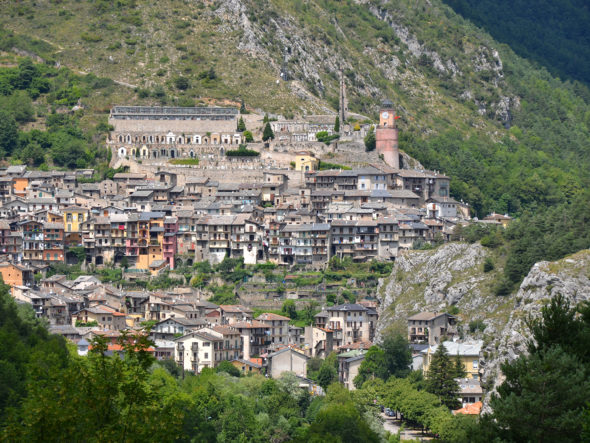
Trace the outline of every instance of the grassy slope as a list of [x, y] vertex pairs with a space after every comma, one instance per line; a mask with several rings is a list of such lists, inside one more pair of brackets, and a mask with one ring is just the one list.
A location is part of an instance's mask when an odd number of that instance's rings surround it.
[[[482, 98], [497, 99], [498, 92], [489, 73], [474, 72], [471, 58], [480, 47], [494, 44], [489, 38], [454, 17], [448, 18], [447, 8], [437, 3], [428, 11], [423, 11], [420, 3], [401, 1], [387, 7], [394, 19], [414, 32], [424, 48], [439, 53], [444, 62], [452, 59], [461, 71], [460, 79], [434, 70], [428, 60], [418, 60], [396, 36], [391, 28], [368, 11], [368, 5], [359, 5], [351, 1], [340, 2], [319, 0], [310, 2], [275, 0], [261, 4], [245, 0], [246, 12], [256, 36], [253, 42], [259, 50], [253, 55], [238, 49], [240, 43], [249, 42], [242, 27], [234, 23], [236, 18], [217, 13], [215, 1], [208, 8], [201, 2], [170, 0], [157, 2], [137, 1], [138, 7], [111, 8], [97, 14], [99, 2], [65, 0], [58, 2], [25, 0], [17, 5], [4, 0], [2, 25], [18, 33], [25, 29], [27, 34], [52, 43], [55, 59], [76, 69], [146, 88], [161, 84], [167, 85], [169, 94], [180, 95], [171, 84], [173, 78], [182, 75], [191, 79], [190, 96], [237, 100], [243, 97], [250, 106], [291, 114], [304, 110], [315, 112], [320, 110], [315, 101], [299, 98], [286, 83], [275, 84], [282, 57], [282, 41], [293, 44], [294, 52], [289, 61], [289, 69], [302, 84], [335, 108], [337, 92], [337, 65], [342, 64], [348, 80], [351, 109], [374, 115], [376, 103], [389, 96], [404, 113], [405, 125], [420, 131], [454, 126], [465, 132], [476, 129], [492, 133], [501, 130], [498, 123], [474, 113], [474, 104], [458, 97], [467, 85]], [[315, 65], [324, 89], [320, 89], [304, 66], [307, 62]], [[212, 82], [199, 80], [199, 74], [212, 67], [220, 79]], [[400, 60], [397, 68], [392, 64], [393, 56]], [[457, 41], [461, 42], [462, 51], [454, 46]]]

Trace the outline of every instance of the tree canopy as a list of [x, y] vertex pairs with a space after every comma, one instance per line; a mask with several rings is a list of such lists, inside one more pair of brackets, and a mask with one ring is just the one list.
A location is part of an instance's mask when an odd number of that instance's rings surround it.
[[441, 342], [433, 355], [429, 366], [425, 385], [427, 391], [435, 395], [439, 398], [441, 403], [450, 409], [456, 409], [460, 407], [459, 396], [460, 391], [458, 383], [455, 379], [457, 375], [457, 371], [454, 363], [449, 356], [446, 348]]
[[502, 365], [502, 371], [506, 379], [499, 388], [497, 395], [493, 396], [490, 404], [493, 410], [490, 421], [483, 422], [493, 428], [495, 433], [503, 439], [514, 441], [580, 441], [582, 433], [589, 423], [587, 400], [590, 393], [590, 375], [588, 371], [590, 360], [590, 305], [587, 301], [574, 309], [562, 295], [557, 295], [542, 310], [541, 316], [536, 319], [529, 319], [528, 324], [532, 336], [528, 344], [529, 355], [524, 355], [512, 362], [507, 362]]
[[273, 133], [272, 129], [270, 125], [270, 122], [266, 122], [263, 132], [262, 140], [265, 141], [265, 142], [275, 138], [274, 131]]

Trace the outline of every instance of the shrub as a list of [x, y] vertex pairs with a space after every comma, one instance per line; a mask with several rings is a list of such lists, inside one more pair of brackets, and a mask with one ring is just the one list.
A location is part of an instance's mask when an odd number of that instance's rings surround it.
[[494, 270], [495, 266], [493, 261], [491, 257], [487, 257], [484, 262], [483, 267], [483, 272], [486, 273], [491, 271]]
[[513, 282], [511, 281], [507, 278], [503, 276], [499, 279], [494, 288], [494, 292], [496, 296], [505, 296], [510, 295], [513, 289]]
[[175, 87], [180, 90], [184, 90], [188, 89], [190, 85], [189, 80], [185, 77], [180, 76], [176, 78], [175, 77], [174, 83]]
[[81, 39], [87, 42], [98, 42], [102, 41], [102, 37], [99, 35], [93, 33], [87, 32], [85, 32], [81, 34]]
[[469, 329], [471, 333], [475, 333], [478, 331], [484, 331], [486, 327], [485, 323], [480, 319], [476, 319], [478, 320], [474, 320], [469, 323]]
[[245, 145], [240, 145], [238, 150], [230, 150], [226, 151], [226, 156], [231, 157], [251, 157], [258, 156], [261, 154], [260, 153], [254, 150], [247, 149]]
[[169, 160], [169, 163], [176, 165], [193, 165], [195, 166], [199, 164], [199, 159], [197, 158], [189, 158], [185, 159], [173, 159]]

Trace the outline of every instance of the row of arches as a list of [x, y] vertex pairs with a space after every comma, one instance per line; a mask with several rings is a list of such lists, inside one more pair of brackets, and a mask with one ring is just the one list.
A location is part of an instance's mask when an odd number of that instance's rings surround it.
[[[197, 154], [194, 150], [184, 151], [180, 151], [175, 148], [167, 149], [169, 148], [149, 148], [145, 146], [141, 148], [132, 148], [128, 149], [123, 146], [117, 149], [117, 153], [118, 157], [125, 157], [127, 156], [143, 158], [178, 158], [182, 157], [189, 158], [196, 158]], [[219, 153], [222, 157], [225, 153], [224, 147], [220, 147]]]
[[203, 144], [207, 145], [209, 144], [216, 145], [221, 144], [234, 145], [238, 145], [243, 142], [241, 134], [217, 134], [203, 135], [177, 136], [171, 132], [166, 135], [143, 135], [119, 134], [116, 140], [120, 143], [132, 143], [165, 144]]

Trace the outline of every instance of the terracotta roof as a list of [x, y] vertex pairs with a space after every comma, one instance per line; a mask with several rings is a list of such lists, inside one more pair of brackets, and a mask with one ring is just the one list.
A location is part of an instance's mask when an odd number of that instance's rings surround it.
[[257, 320], [262, 320], [260, 321], [269, 320], [289, 321], [292, 320], [288, 317], [272, 313], [263, 313], [257, 317]]
[[234, 335], [239, 334], [239, 331], [233, 327], [228, 325], [219, 325], [209, 328], [212, 330], [216, 332], [220, 333], [224, 335]]
[[[122, 351], [125, 349], [119, 344], [108, 344], [108, 351]], [[141, 349], [141, 350], [149, 352], [155, 352], [155, 349], [153, 347], [149, 347], [147, 348]], [[94, 347], [90, 346], [89, 345], [89, 350], [90, 350]]]
[[251, 366], [258, 369], [262, 368], [262, 365], [254, 362], [241, 359], [235, 359], [231, 361], [234, 362], [238, 362], [245, 365]]
[[249, 308], [246, 307], [242, 305], [220, 305], [221, 310], [227, 313], [252, 313], [253, 311]]
[[246, 321], [238, 322], [231, 325], [235, 328], [242, 329], [266, 328], [269, 328], [269, 326], [261, 322], [256, 320], [251, 320], [253, 321], [244, 322]]
[[477, 402], [472, 404], [469, 404], [462, 408], [457, 410], [453, 411], [453, 414], [475, 415], [479, 415], [481, 411], [483, 405], [484, 404], [480, 401]]

